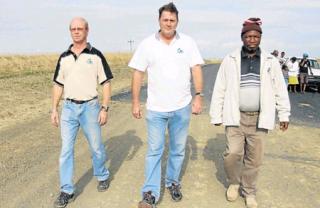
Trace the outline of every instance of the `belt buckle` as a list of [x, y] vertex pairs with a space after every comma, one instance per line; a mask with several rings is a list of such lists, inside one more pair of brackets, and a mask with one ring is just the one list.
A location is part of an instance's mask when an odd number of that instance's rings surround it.
[[78, 104], [82, 104], [86, 101], [77, 100], [71, 99], [69, 98], [65, 99], [73, 103]]
[[87, 100], [77, 100], [68, 98], [65, 100], [67, 100], [76, 104], [82, 104], [88, 102], [92, 100], [97, 99], [97, 96], [94, 97], [94, 98]]
[[253, 116], [258, 115], [258, 112], [248, 112], [248, 115]]
[[78, 104], [82, 104], [86, 102], [86, 101], [77, 100], [73, 100], [74, 103]]

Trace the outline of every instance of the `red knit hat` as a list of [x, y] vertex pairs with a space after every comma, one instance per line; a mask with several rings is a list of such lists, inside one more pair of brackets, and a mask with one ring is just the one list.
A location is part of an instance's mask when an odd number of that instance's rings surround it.
[[246, 20], [245, 21], [243, 24], [242, 33], [241, 31], [241, 36], [245, 33], [249, 31], [254, 30], [260, 32], [262, 35], [262, 30], [260, 26], [262, 23], [260, 18], [250, 18]]

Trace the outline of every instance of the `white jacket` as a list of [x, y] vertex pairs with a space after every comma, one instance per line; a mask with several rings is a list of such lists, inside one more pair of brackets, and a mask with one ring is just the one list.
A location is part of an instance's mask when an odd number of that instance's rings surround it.
[[[241, 70], [240, 71], [241, 63], [241, 50], [237, 48], [237, 50], [226, 56], [220, 66], [216, 79], [212, 96], [210, 109], [211, 123], [216, 124], [222, 123], [226, 126], [239, 126], [240, 122], [239, 97]], [[289, 121], [290, 111], [290, 103], [286, 85], [282, 73], [278, 59], [266, 52], [261, 50], [260, 79], [260, 110], [258, 127], [271, 130], [274, 128], [275, 122], [275, 112], [277, 109], [279, 120], [282, 121]]]

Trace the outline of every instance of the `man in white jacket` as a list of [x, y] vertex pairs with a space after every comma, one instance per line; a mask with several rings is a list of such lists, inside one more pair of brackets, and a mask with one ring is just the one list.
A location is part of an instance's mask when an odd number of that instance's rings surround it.
[[258, 206], [255, 198], [256, 194], [256, 185], [259, 168], [262, 162], [264, 146], [264, 138], [268, 131], [274, 128], [276, 109], [280, 122], [280, 129], [283, 131], [287, 130], [289, 124], [290, 108], [290, 103], [284, 80], [278, 59], [259, 48], [262, 32], [260, 18], [250, 18], [243, 23], [241, 35], [243, 44], [242, 48], [237, 50], [226, 56], [220, 66], [214, 87], [210, 109], [211, 123], [218, 126], [222, 124], [226, 126], [226, 140], [227, 145], [224, 155], [224, 165], [229, 185], [226, 195], [228, 201], [235, 201], [238, 197], [240, 192], [245, 198], [247, 208], [253, 208]]

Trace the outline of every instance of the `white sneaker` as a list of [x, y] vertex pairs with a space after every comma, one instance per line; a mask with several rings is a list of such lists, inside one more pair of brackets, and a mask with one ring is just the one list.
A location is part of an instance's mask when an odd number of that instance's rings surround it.
[[227, 190], [226, 194], [227, 200], [232, 202], [236, 200], [239, 196], [239, 189], [240, 185], [238, 184], [230, 184]]
[[256, 208], [258, 207], [258, 203], [256, 201], [255, 196], [247, 196], [245, 199], [246, 203], [246, 207], [249, 208]]

